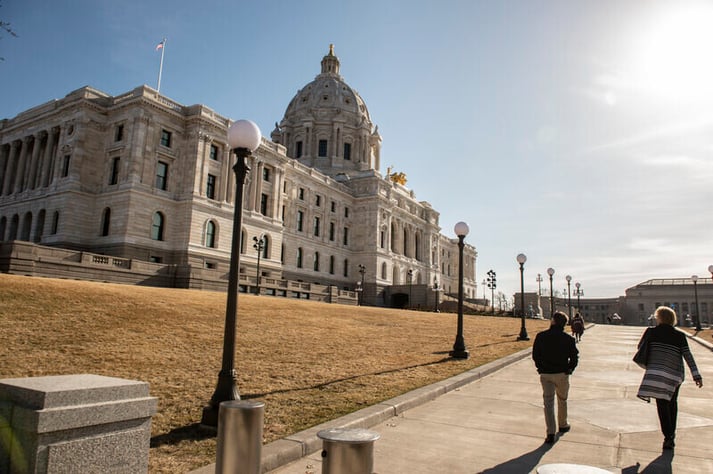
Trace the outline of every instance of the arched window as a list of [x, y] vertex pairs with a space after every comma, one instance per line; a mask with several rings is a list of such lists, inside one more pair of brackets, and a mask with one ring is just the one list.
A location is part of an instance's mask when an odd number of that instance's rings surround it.
[[30, 241], [30, 235], [32, 223], [32, 219], [33, 217], [31, 212], [27, 212], [24, 216], [23, 221], [21, 235], [19, 240]]
[[303, 264], [303, 250], [301, 247], [297, 249], [296, 264], [297, 268], [302, 268]]
[[8, 240], [12, 241], [17, 239], [18, 230], [19, 226], [19, 215], [15, 214], [12, 218], [9, 231]]
[[151, 237], [153, 240], [164, 241], [164, 215], [160, 212], [155, 212], [153, 216], [152, 222], [151, 233]]
[[319, 252], [315, 252], [314, 257], [314, 268], [313, 266], [314, 271], [320, 271], [320, 256]]
[[205, 234], [205, 246], [209, 248], [215, 248], [216, 225], [215, 225], [214, 221], [210, 220], [206, 223]]
[[53, 215], [51, 234], [53, 235], [57, 234], [58, 230], [60, 215], [59, 211], [55, 211]]
[[[44, 235], [44, 228], [46, 216], [46, 210], [42, 209], [39, 213], [35, 229], [35, 237], [34, 241], [40, 243], [43, 235]], [[0, 231], [0, 240], [2, 240], [2, 234]]]
[[103, 210], [101, 225], [101, 236], [108, 236], [110, 231], [111, 209], [107, 207]]
[[269, 258], [269, 257], [270, 251], [269, 253], [270, 243], [269, 238], [267, 235], [263, 235], [263, 245], [261, 257], [265, 259]]
[[388, 271], [386, 262], [383, 262], [381, 268], [381, 278], [383, 279], [387, 279], [387, 271]]

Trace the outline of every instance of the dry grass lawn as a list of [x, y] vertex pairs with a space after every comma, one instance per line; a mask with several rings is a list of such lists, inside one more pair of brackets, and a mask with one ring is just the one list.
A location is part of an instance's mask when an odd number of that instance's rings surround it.
[[[87, 373], [147, 381], [152, 395], [159, 399], [158, 412], [153, 418], [149, 469], [153, 473], [185, 473], [215, 461], [215, 437], [198, 428], [202, 411], [214, 391], [221, 362], [226, 293], [158, 288], [27, 277], [0, 274], [0, 325], [3, 339], [0, 345], [0, 378]], [[236, 363], [241, 398], [265, 401], [265, 443], [459, 373], [528, 347], [532, 341], [516, 341], [520, 326], [520, 319], [483, 316], [464, 316], [464, 337], [472, 358], [458, 361], [448, 358], [456, 333], [456, 315], [365, 307], [355, 307], [243, 294], [239, 296]], [[547, 321], [527, 321], [530, 337], [548, 325]]]

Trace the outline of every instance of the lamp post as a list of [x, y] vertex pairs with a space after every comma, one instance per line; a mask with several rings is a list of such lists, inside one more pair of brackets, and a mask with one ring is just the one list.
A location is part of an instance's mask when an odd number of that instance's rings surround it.
[[581, 312], [580, 305], [580, 298], [583, 294], [583, 290], [581, 289], [581, 285], [578, 281], [575, 285], [576, 289], [575, 290], [575, 294], [577, 297], [577, 312]]
[[524, 296], [524, 264], [527, 260], [526, 255], [521, 253], [517, 255], [516, 259], [519, 265], [520, 270], [521, 290], [520, 298], [521, 320], [521, 328], [520, 333], [517, 340], [529, 340], [529, 338], [526, 329], [525, 319]]
[[556, 271], [552, 268], [548, 268], [547, 272], [549, 276], [550, 288], [550, 300], [551, 314], [551, 318], [553, 318], [554, 314], [554, 304], [553, 283], [553, 276], [555, 272]]
[[466, 348], [463, 336], [463, 281], [464, 277], [463, 266], [463, 259], [464, 239], [469, 231], [468, 225], [464, 222], [458, 222], [453, 229], [458, 238], [459, 256], [458, 291], [458, 306], [457, 333], [453, 349], [449, 354], [451, 357], [459, 359], [467, 359], [470, 355]]
[[256, 286], [255, 294], [258, 295], [260, 294], [260, 261], [263, 251], [265, 247], [265, 240], [264, 234], [260, 234], [259, 238], [256, 236], [252, 237], [254, 242], [253, 247], [257, 252]]
[[491, 269], [487, 272], [488, 278], [487, 277], [488, 284], [488, 288], [491, 289], [491, 299], [492, 313], [495, 314], [494, 297], [494, 290], [495, 290], [497, 286], [496, 277], [496, 272]]
[[361, 277], [360, 286], [361, 290], [359, 296], [359, 303], [358, 301], [359, 306], [363, 305], [364, 280], [365, 280], [366, 267], [364, 265], [360, 264], [358, 266], [358, 272], [360, 273]]
[[439, 306], [439, 292], [443, 290], [439, 287], [439, 283], [437, 277], [434, 276], [434, 279], [433, 290], [435, 294], [435, 307], [434, 312], [438, 313], [439, 311], [440, 313]]
[[237, 159], [233, 168], [236, 178], [236, 183], [231, 251], [223, 346], [222, 365], [218, 377], [217, 385], [209, 404], [203, 410], [201, 424], [209, 426], [217, 426], [219, 406], [221, 402], [240, 399], [239, 393], [236, 381], [235, 360], [235, 344], [237, 320], [240, 243], [243, 201], [243, 190], [245, 178], [249, 169], [245, 160], [259, 147], [261, 140], [261, 131], [254, 122], [247, 120], [238, 120], [232, 124], [228, 130], [228, 142]]
[[697, 288], [698, 275], [692, 275], [691, 279], [693, 282], [694, 289], [695, 307], [695, 326], [697, 332], [702, 330], [700, 319]]
[[570, 323], [571, 321], [572, 316], [571, 305], [571, 283], [572, 277], [568, 274], [565, 278], [567, 282], [568, 305], [568, 316]]
[[536, 280], [538, 284], [538, 297], [541, 296], [541, 283], [543, 280], [542, 276], [538, 272], [536, 279]]
[[409, 297], [408, 306], [412, 308], [412, 285], [413, 273], [413, 269], [409, 269], [407, 272], [407, 275], [409, 283]]

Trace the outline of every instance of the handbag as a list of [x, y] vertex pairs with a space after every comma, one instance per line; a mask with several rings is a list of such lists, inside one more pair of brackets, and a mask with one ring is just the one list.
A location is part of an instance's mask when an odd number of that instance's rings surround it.
[[633, 360], [637, 365], [643, 369], [645, 369], [648, 361], [648, 353], [649, 347], [648, 343], [649, 335], [647, 330], [641, 340], [636, 353], [633, 358]]

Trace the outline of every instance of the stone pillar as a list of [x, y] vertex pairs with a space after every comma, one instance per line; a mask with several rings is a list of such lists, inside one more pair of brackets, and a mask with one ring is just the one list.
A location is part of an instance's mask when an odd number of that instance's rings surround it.
[[276, 167], [273, 168], [274, 172], [274, 180], [272, 192], [273, 197], [271, 217], [274, 219], [278, 219], [280, 216], [280, 205], [282, 201], [281, 196], [282, 196], [281, 189], [281, 182], [283, 178], [284, 173], [282, 169]]
[[[10, 143], [0, 145], [0, 196], [2, 196], [4, 187], [3, 185], [9, 164], [11, 152], [11, 148], [12, 148]], [[2, 236], [0, 236], [0, 240], [2, 240]]]
[[234, 157], [231, 149], [227, 143], [223, 147], [223, 153], [225, 164], [226, 174], [224, 175], [227, 183], [226, 186], [226, 192], [225, 199], [227, 203], [233, 203], [235, 198], [234, 193], [235, 195], [236, 178], [233, 169]]
[[19, 139], [12, 142], [11, 149], [9, 154], [2, 188], [4, 195], [8, 195], [12, 193], [12, 188], [13, 176], [17, 167], [18, 157], [22, 143]]
[[21, 152], [19, 158], [15, 176], [14, 192], [17, 193], [21, 192], [23, 189], [23, 181], [26, 167], [28, 159], [28, 153], [30, 145], [34, 139], [32, 136], [28, 136], [23, 139]]
[[0, 472], [12, 474], [27, 473], [108, 472], [147, 473], [151, 416], [156, 413], [157, 399], [149, 396], [148, 383], [88, 374], [83, 374], [0, 380], [0, 447]]
[[57, 144], [59, 132], [59, 127], [55, 127], [48, 131], [48, 137], [44, 155], [40, 177], [40, 187], [48, 187], [51, 181], [50, 178], [52, 171], [56, 144]]
[[43, 135], [39, 133], [35, 135], [34, 140], [32, 154], [31, 158], [27, 172], [27, 178], [25, 182], [25, 189], [35, 189], [36, 178], [37, 168]]
[[[230, 188], [229, 185], [231, 178], [231, 169], [229, 165], [230, 161], [230, 153], [226, 151], [227, 147], [216, 144], [220, 153], [219, 159], [220, 161], [220, 178], [219, 183], [220, 189], [217, 198], [220, 202], [230, 202], [229, 193]], [[223, 152], [220, 152], [221, 148]]]

